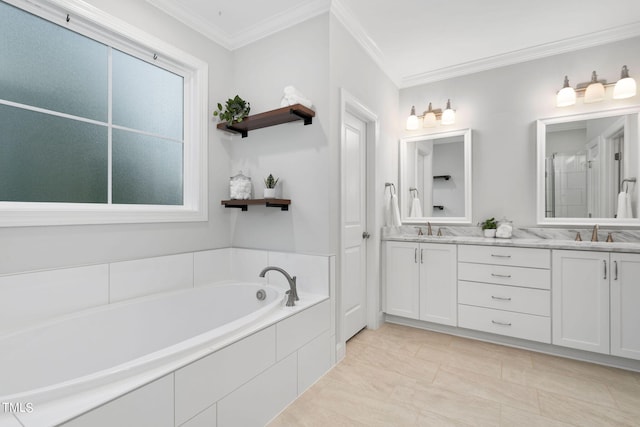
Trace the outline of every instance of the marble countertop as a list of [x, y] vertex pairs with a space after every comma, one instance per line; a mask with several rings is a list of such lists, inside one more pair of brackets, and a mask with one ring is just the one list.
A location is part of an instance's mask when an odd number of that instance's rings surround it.
[[510, 239], [496, 238], [487, 238], [475, 236], [422, 236], [406, 234], [384, 236], [383, 241], [399, 241], [429, 243], [438, 243], [461, 244], [492, 246], [519, 247], [550, 249], [582, 250], [587, 251], [601, 251], [635, 253], [640, 253], [640, 242], [608, 242], [602, 241], [596, 242], [559, 239], [527, 238], [519, 238], [515, 237]]

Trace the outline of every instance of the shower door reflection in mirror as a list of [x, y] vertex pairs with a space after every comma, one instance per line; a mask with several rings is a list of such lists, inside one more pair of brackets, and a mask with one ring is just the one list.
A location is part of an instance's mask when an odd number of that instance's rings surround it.
[[538, 223], [572, 224], [589, 223], [633, 224], [638, 223], [636, 178], [638, 174], [638, 113], [627, 111], [610, 111], [547, 119], [538, 121]]

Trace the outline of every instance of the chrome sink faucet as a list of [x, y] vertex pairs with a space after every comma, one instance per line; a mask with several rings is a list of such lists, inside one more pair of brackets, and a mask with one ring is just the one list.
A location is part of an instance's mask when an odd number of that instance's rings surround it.
[[288, 296], [286, 306], [295, 306], [295, 301], [299, 300], [297, 293], [296, 276], [291, 277], [285, 270], [279, 267], [273, 266], [266, 267], [260, 272], [259, 277], [265, 277], [266, 272], [273, 270], [273, 271], [277, 271], [283, 274], [287, 280], [289, 284], [290, 288], [286, 293]]

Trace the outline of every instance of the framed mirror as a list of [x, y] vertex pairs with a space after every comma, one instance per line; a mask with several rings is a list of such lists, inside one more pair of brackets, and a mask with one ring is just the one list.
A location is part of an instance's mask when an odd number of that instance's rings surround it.
[[402, 223], [423, 223], [427, 221], [435, 223], [471, 224], [471, 129], [453, 131], [402, 138], [399, 145], [400, 172], [399, 185], [399, 199]]
[[640, 107], [629, 108], [537, 120], [537, 222], [541, 225], [557, 224], [564, 225], [598, 224], [628, 226], [640, 226], [638, 199], [638, 182], [640, 166], [639, 125]]

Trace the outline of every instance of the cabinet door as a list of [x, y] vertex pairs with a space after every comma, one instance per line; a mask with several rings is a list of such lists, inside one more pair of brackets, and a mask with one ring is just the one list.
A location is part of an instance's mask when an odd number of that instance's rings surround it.
[[640, 360], [640, 254], [619, 254], [613, 253], [611, 257], [612, 270], [611, 277], [611, 354]]
[[457, 325], [457, 253], [455, 245], [441, 244], [420, 244], [419, 250], [420, 274], [420, 320], [455, 326]]
[[385, 284], [384, 289], [385, 313], [415, 319], [419, 319], [419, 252], [417, 243], [387, 241], [385, 244]]
[[608, 253], [577, 251], [566, 251], [558, 250], [553, 252], [552, 261], [552, 322], [553, 344], [607, 354], [609, 353], [609, 283], [610, 269]]

